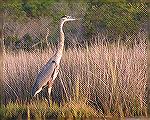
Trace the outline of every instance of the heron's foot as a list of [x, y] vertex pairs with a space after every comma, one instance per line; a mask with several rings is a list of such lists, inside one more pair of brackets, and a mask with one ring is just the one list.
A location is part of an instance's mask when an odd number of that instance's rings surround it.
[[50, 108], [50, 97], [48, 95], [46, 98], [48, 103], [48, 107]]
[[50, 100], [48, 100], [48, 106], [50, 109]]

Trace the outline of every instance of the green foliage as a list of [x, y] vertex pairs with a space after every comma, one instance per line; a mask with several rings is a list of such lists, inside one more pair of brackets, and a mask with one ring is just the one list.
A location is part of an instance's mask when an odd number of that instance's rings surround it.
[[19, 41], [18, 37], [15, 35], [13, 36], [9, 36], [4, 39], [4, 44], [6, 48], [14, 48], [12, 49], [17, 48], [14, 46], [18, 45]]
[[121, 34], [119, 35], [126, 34], [132, 34], [138, 30], [141, 27], [142, 23], [148, 22], [147, 21], [147, 13], [146, 8], [147, 8], [146, 4], [142, 3], [137, 3], [119, 2], [109, 2], [112, 0], [109, 0], [105, 2], [97, 0], [97, 1], [90, 2], [89, 5], [88, 10], [85, 16], [85, 21], [86, 19], [85, 26], [87, 29], [87, 33], [90, 35], [95, 33], [100, 29], [106, 29], [112, 33]]
[[9, 18], [14, 20], [19, 21], [25, 20], [29, 18], [38, 18], [42, 16], [50, 16], [51, 14], [50, 8], [53, 3], [55, 3], [55, 0], [28, 0], [30, 1], [24, 0], [12, 0], [14, 1], [9, 0], [5, 2], [2, 2], [4, 3], [0, 6], [0, 10], [1, 9], [6, 12], [6, 10], [9, 16], [6, 16]]
[[[84, 26], [84, 30], [81, 34], [86, 34], [84, 35], [88, 38], [95, 34], [100, 33], [98, 32], [104, 31], [108, 33], [108, 37], [114, 38], [114, 36], [118, 36], [118, 35], [122, 36], [131, 35], [135, 33], [147, 22], [148, 22], [148, 16], [150, 16], [150, 15], [147, 11], [149, 4], [144, 0], [131, 0], [84, 0], [78, 1], [78, 4], [74, 4], [75, 0], [70, 0], [72, 1], [66, 0], [61, 1], [59, 0], [8, 0], [1, 5], [0, 4], [0, 8], [5, 14], [5, 16], [6, 22], [9, 18], [11, 21], [18, 22], [23, 22], [28, 21], [32, 19], [47, 18], [52, 22], [50, 22], [51, 30], [51, 36], [49, 37], [49, 41], [53, 41], [56, 42], [58, 34], [56, 34], [56, 29], [58, 29], [58, 21], [60, 20], [61, 16], [66, 15], [72, 14], [78, 18], [83, 18], [82, 25]], [[27, 43], [23, 46], [28, 48], [27, 49], [31, 48], [31, 45], [37, 44], [28, 36], [27, 39]], [[39, 44], [37, 45], [44, 46], [45, 43], [42, 44], [43, 38], [38, 38], [41, 42], [42, 45]], [[16, 45], [20, 44], [20, 40], [16, 40]], [[9, 40], [7, 43], [11, 43], [10, 39], [6, 39]]]
[[30, 35], [29, 34], [25, 34], [23, 38], [23, 49], [28, 50], [30, 50], [33, 44], [33, 41]]
[[33, 17], [48, 16], [49, 16], [51, 11], [49, 11], [50, 6], [54, 3], [55, 0], [41, 0], [43, 1], [39, 0], [29, 0], [31, 1], [26, 2], [28, 1], [23, 1], [23, 7], [24, 9], [22, 10], [26, 11], [27, 15], [29, 14], [29, 16]]
[[3, 115], [4, 116], [3, 119], [17, 119], [18, 117], [23, 115], [24, 113], [25, 115], [26, 107], [18, 103], [14, 103], [10, 102], [11, 103], [8, 103], [6, 107], [3, 107], [3, 111], [4, 109], [5, 113], [3, 113]]
[[0, 118], [3, 118], [4, 116], [5, 110], [4, 105], [0, 104]]
[[3, 3], [0, 7], [2, 11], [6, 14], [7, 12], [7, 15], [5, 17], [8, 19], [13, 19], [15, 21], [19, 21], [20, 22], [25, 19], [26, 15], [25, 17], [25, 11], [22, 10], [22, 5], [20, 1], [21, 0], [17, 0], [11, 1], [12, 0], [5, 2], [3, 2]]

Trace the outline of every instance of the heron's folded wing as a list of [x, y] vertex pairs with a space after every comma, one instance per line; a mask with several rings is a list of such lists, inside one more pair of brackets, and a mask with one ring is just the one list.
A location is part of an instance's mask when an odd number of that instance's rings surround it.
[[52, 80], [52, 78], [56, 68], [57, 67], [55, 62], [53, 61], [51, 62], [49, 62], [45, 65], [43, 67], [38, 74], [36, 78], [35, 87], [36, 85], [39, 89], [40, 88], [46, 85], [49, 80]]

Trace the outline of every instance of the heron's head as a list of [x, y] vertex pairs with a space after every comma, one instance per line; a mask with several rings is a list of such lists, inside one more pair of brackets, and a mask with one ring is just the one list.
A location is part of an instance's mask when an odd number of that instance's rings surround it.
[[61, 20], [62, 22], [71, 21], [76, 20], [76, 19], [70, 16], [65, 16], [67, 15], [63, 16], [62, 15]]

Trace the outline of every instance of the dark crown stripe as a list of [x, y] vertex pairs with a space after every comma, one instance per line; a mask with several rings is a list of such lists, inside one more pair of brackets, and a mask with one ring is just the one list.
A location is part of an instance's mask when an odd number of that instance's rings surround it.
[[60, 17], [62, 18], [67, 17], [65, 14], [64, 16]]

